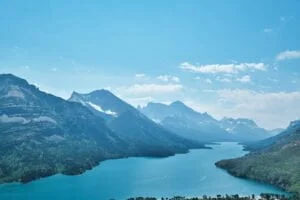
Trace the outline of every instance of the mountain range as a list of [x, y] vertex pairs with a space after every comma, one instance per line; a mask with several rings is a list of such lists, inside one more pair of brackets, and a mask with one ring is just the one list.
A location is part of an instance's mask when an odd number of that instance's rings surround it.
[[108, 90], [98, 90], [85, 94], [74, 92], [68, 100], [63, 99], [39, 90], [36, 86], [30, 84], [25, 80], [10, 74], [0, 74], [0, 183], [9, 182], [28, 182], [43, 177], [59, 173], [72, 175], [81, 173], [97, 165], [101, 161], [108, 159], [136, 156], [153, 156], [157, 157], [173, 155], [177, 153], [184, 153], [193, 148], [205, 148], [206, 143], [218, 141], [253, 141], [268, 137], [270, 134], [264, 129], [258, 127], [253, 120], [246, 119], [235, 119], [225, 118], [218, 121], [208, 114], [197, 112], [180, 101], [176, 101], [169, 105], [154, 103], [149, 103], [146, 107], [137, 109], [116, 96]]
[[260, 140], [271, 136], [275, 132], [270, 132], [262, 128], [258, 127], [256, 123], [252, 120], [248, 119], [242, 119], [224, 118], [220, 120], [215, 119], [207, 113], [200, 113], [187, 106], [183, 103], [179, 101], [175, 101], [169, 105], [158, 103], [150, 103], [146, 106], [138, 109], [143, 113], [151, 119], [169, 130], [174, 132], [180, 136], [199, 141], [211, 142], [222, 141], [238, 141], [236, 142], [255, 141]]
[[[167, 131], [147, 118], [138, 111], [124, 102], [117, 99], [110, 93], [106, 91], [97, 91], [92, 95], [105, 95], [101, 97], [112, 97], [100, 105], [106, 110], [106, 103], [112, 111], [107, 113], [108, 118], [113, 119], [107, 122], [105, 118], [95, 114], [91, 110], [91, 108], [76, 102], [68, 101], [41, 91], [35, 86], [30, 84], [25, 80], [9, 74], [1, 74], [0, 80], [0, 183], [16, 181], [25, 182], [58, 173], [69, 174], [78, 174], [90, 169], [101, 161], [107, 159], [131, 156], [167, 156], [186, 152], [191, 148], [205, 147], [201, 144], [181, 138]], [[111, 107], [110, 104], [112, 100], [116, 100]]]
[[76, 103], [66, 101], [58, 97], [42, 92], [36, 87], [29, 84], [24, 80], [9, 74], [0, 75], [0, 149], [0, 182], [6, 182], [17, 181], [26, 182], [41, 177], [51, 175], [56, 173], [73, 174], [79, 173], [94, 166], [100, 161], [109, 158], [121, 157], [124, 148], [128, 148], [126, 142], [121, 140], [117, 135], [106, 126], [105, 121], [101, 118], [92, 114], [86, 107]]
[[97, 90], [87, 94], [81, 94], [74, 92], [73, 93], [68, 101], [77, 102], [85, 106], [94, 113], [99, 116], [103, 116], [106, 121], [107, 126], [117, 134], [122, 139], [130, 142], [130, 150], [134, 152], [136, 156], [141, 155], [150, 155], [154, 154], [163, 156], [177, 152], [186, 152], [187, 149], [192, 147], [204, 147], [197, 142], [194, 142], [180, 137], [172, 132], [165, 129], [165, 128], [149, 119], [143, 114], [135, 108], [119, 98], [107, 90]]

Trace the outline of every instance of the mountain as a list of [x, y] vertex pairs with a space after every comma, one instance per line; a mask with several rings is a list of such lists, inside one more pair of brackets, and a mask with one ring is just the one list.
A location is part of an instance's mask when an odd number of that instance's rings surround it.
[[59, 173], [70, 175], [82, 173], [96, 165], [101, 161], [108, 159], [132, 156], [169, 156], [178, 153], [185, 153], [190, 148], [204, 147], [204, 145], [181, 138], [153, 122], [133, 107], [129, 105], [106, 90], [99, 90], [86, 95], [74, 93], [70, 101], [65, 100], [41, 91], [36, 87], [25, 80], [10, 74], [0, 74], [0, 183], [9, 182], [26, 182]]
[[124, 101], [117, 97], [109, 91], [105, 90], [97, 90], [87, 94], [81, 94], [74, 92], [68, 101], [73, 101], [78, 102], [90, 109], [91, 111], [100, 115], [106, 115], [106, 121], [109, 128], [118, 134], [120, 138], [130, 143], [130, 151], [137, 155], [153, 155], [160, 156], [170, 155], [179, 152], [186, 152], [189, 148], [202, 147], [204, 145], [180, 137], [165, 129], [165, 128], [149, 119], [143, 114], [135, 108]]
[[218, 141], [231, 140], [231, 137], [226, 131], [219, 127], [218, 121], [206, 113], [200, 113], [195, 111], [183, 103], [179, 101], [175, 101], [169, 105], [158, 103], [150, 103], [145, 107], [141, 108], [141, 112], [153, 120], [167, 129], [174, 132], [178, 135], [186, 138], [204, 142]]
[[240, 177], [252, 179], [269, 183], [276, 185], [288, 191], [293, 192], [300, 193], [300, 120], [291, 122], [288, 128], [280, 134], [268, 139], [258, 142], [256, 145], [252, 144], [250, 148], [252, 152], [240, 158], [224, 160], [217, 162], [216, 166], [227, 170], [231, 174]]
[[258, 151], [260, 150], [268, 147], [271, 146], [282, 139], [292, 134], [297, 130], [300, 128], [300, 120], [294, 120], [296, 121], [292, 121], [289, 126], [278, 134], [268, 138], [258, 141], [245, 143], [245, 149], [251, 151]]
[[[69, 100], [70, 101], [79, 103], [86, 107], [96, 115], [100, 116], [106, 120], [110, 120], [118, 116], [118, 112], [122, 112], [126, 111], [128, 109], [135, 109], [133, 108], [129, 108], [128, 106], [124, 106], [124, 103], [119, 99], [114, 98], [114, 95], [108, 91], [104, 90], [99, 90], [95, 91], [85, 95], [77, 93], [78, 92], [73, 92]], [[118, 111], [117, 113], [116, 111], [117, 109]]]
[[238, 141], [238, 142], [258, 140], [272, 136], [266, 130], [257, 126], [254, 121], [247, 119], [239, 119], [225, 118], [219, 121], [215, 119], [207, 113], [201, 113], [197, 112], [180, 101], [177, 101], [167, 105], [159, 103], [150, 103], [146, 106], [140, 109], [144, 114], [154, 121], [160, 124], [169, 130], [173, 131], [177, 134], [183, 137], [200, 141]]
[[141, 112], [145, 114], [151, 119], [154, 121], [159, 122], [163, 121], [165, 118], [174, 116], [183, 117], [196, 118], [201, 120], [202, 121], [213, 122], [217, 121], [215, 119], [206, 113], [200, 113], [195, 111], [191, 108], [187, 106], [183, 103], [180, 101], [176, 101], [168, 105], [160, 103], [155, 103], [151, 102], [146, 106], [142, 108], [140, 108]]
[[10, 74], [2, 74], [0, 77], [0, 183], [15, 181], [27, 182], [42, 177], [58, 173], [69, 174], [78, 174], [96, 165], [102, 160], [126, 156], [129, 154], [123, 150], [129, 147], [127, 143], [119, 138], [116, 133], [109, 129], [102, 118], [95, 115], [84, 106], [77, 103], [67, 101], [52, 95], [41, 91], [36, 87], [27, 83], [27, 81]]
[[275, 132], [270, 132], [265, 129], [258, 127], [256, 123], [253, 120], [242, 118], [235, 119], [231, 118], [223, 118], [223, 119], [219, 121], [220, 127], [224, 129], [229, 133], [238, 141], [255, 141], [267, 138], [267, 137], [271, 137], [274, 133]]
[[286, 129], [282, 128], [276, 128], [268, 131], [271, 136], [274, 136], [284, 131]]

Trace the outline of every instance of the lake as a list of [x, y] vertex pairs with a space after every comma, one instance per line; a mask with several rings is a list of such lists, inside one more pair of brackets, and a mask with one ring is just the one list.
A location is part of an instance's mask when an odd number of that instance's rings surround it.
[[195, 196], [223, 194], [237, 194], [244, 195], [259, 194], [263, 192], [283, 194], [281, 190], [269, 185], [234, 177], [222, 170], [215, 167], [214, 163], [219, 160], [229, 158], [239, 157], [245, 154], [241, 145], [234, 143], [222, 143], [219, 145], [212, 145], [213, 150], [205, 149], [192, 150], [186, 154], [179, 154], [171, 157], [163, 158], [130, 158], [104, 161], [100, 165], [89, 171], [81, 175], [73, 176], [58, 175], [25, 184], [19, 184], [17, 183], [0, 185], [0, 200], [73, 200], [77, 199], [100, 200], [106, 200], [111, 199], [122, 200], [131, 197], [141, 196], [168, 197], [176, 195], [191, 196]]

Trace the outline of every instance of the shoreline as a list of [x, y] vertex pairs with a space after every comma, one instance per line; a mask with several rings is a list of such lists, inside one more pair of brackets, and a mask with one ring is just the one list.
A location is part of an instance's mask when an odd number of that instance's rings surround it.
[[[102, 189], [103, 179], [104, 181], [103, 177], [109, 178], [110, 176], [103, 175], [103, 172], [106, 172], [111, 169], [110, 166], [117, 166], [112, 162], [104, 163], [106, 161], [121, 160], [125, 160], [116, 162], [122, 172], [122, 163], [125, 164], [125, 169], [130, 169], [128, 163], [132, 163], [132, 164], [136, 163], [140, 166], [140, 163], [148, 163], [148, 162], [157, 164], [156, 162], [164, 163], [165, 161], [160, 161], [159, 157], [153, 161], [149, 160], [150, 157], [128, 157], [109, 159], [101, 161], [98, 169], [97, 166], [92, 168], [93, 172], [91, 170], [87, 170], [80, 174], [88, 174], [82, 176], [84, 178], [80, 178], [81, 176], [78, 176], [78, 178], [71, 178], [72, 176], [67, 175], [67, 176], [60, 174], [53, 174], [52, 178], [46, 179], [41, 178], [41, 180], [26, 186], [21, 185], [26, 185], [19, 182], [12, 182], [5, 184], [0, 185], [0, 195], [3, 191], [3, 195], [4, 194], [9, 191], [16, 190], [17, 194], [19, 189], [21, 192], [23, 189], [28, 190], [25, 188], [30, 188], [39, 186], [44, 187], [43, 185], [50, 183], [55, 185], [60, 183], [73, 185], [72, 180], [74, 180], [80, 184], [80, 180], [87, 180], [88, 177], [94, 177], [91, 183], [92, 187], [96, 183], [99, 178], [102, 180], [99, 185]], [[169, 190], [156, 192], [153, 190], [152, 192], [146, 193], [144, 191], [131, 193], [130, 191], [124, 193], [126, 196], [121, 195], [118, 193], [114, 196], [114, 191], [113, 187], [109, 187], [103, 186], [103, 188], [106, 189], [112, 188], [112, 191], [108, 193], [113, 196], [107, 196], [105, 197], [117, 197], [114, 199], [122, 199], [130, 197], [139, 195], [140, 196], [147, 196], [153, 194], [157, 197], [156, 195], [163, 196], [175, 195], [188, 197], [199, 196], [201, 197], [204, 193], [212, 196], [219, 194], [223, 195], [228, 194], [238, 194], [242, 196], [247, 196], [253, 194], [259, 195], [261, 191], [262, 192], [269, 192], [275, 194], [286, 194], [275, 188], [273, 189], [268, 189], [265, 190], [263, 184], [261, 189], [242, 191], [243, 190], [223, 190], [217, 187], [208, 192], [199, 188], [198, 193], [197, 191], [189, 192], [187, 187], [182, 187], [182, 191], [179, 187], [171, 193], [168, 193], [173, 189]], [[194, 149], [189, 151], [194, 159], [197, 158], [198, 161], [202, 163], [205, 162], [201, 157], [207, 154], [210, 155], [215, 155], [208, 153], [212, 151], [207, 151], [201, 148], [202, 149]], [[183, 154], [177, 158], [180, 160], [177, 161], [184, 161], [184, 154], [188, 154], [186, 153], [178, 153], [174, 155], [166, 157], [173, 157], [176, 155]], [[210, 168], [214, 168], [214, 161], [208, 158], [210, 160], [209, 165]], [[227, 144], [229, 143], [225, 144], [224, 143], [225, 149], [228, 149], [229, 145], [233, 145], [237, 143]], [[174, 160], [172, 158], [167, 160], [167, 162], [173, 163]], [[216, 154], [220, 153], [220, 149], [216, 147]], [[218, 170], [220, 174], [224, 174], [226, 177], [227, 172], [221, 172]], [[122, 175], [118, 171], [117, 169], [116, 174]], [[117, 181], [119, 179], [114, 177], [113, 180]], [[227, 155], [227, 152], [221, 156], [223, 157]], [[131, 179], [127, 179], [129, 185], [130, 183]], [[201, 154], [196, 154], [192, 152], [198, 152]], [[138, 181], [142, 181], [144, 179], [138, 179]], [[74, 183], [74, 187], [79, 184]], [[146, 178], [153, 177], [157, 177], [155, 176], [150, 176]], [[228, 180], [234, 179], [233, 176]], [[176, 179], [168, 179], [171, 180], [176, 181]], [[64, 189], [70, 189], [70, 186]], [[102, 163], [105, 165], [101, 168]], [[191, 178], [195, 180], [192, 175]], [[219, 145], [223, 145], [220, 142]], [[252, 186], [252, 183], [248, 184]], [[191, 184], [190, 187], [194, 187]], [[199, 178], [195, 181], [200, 180]], [[240, 147], [236, 149], [241, 149]], [[200, 166], [203, 165], [199, 163]], [[201, 175], [208, 174], [205, 173]], [[145, 178], [144, 176], [140, 178]], [[30, 182], [35, 182], [34, 180]], [[267, 188], [272, 188], [267, 186]], [[44, 192], [48, 193], [46, 190]]]
[[0, 178], [0, 187], [1, 185], [10, 184], [18, 184], [23, 185], [21, 184], [26, 184], [46, 178], [57, 175], [73, 176], [77, 176], [85, 173], [88, 171], [90, 171], [99, 166], [104, 162], [107, 161], [122, 159], [135, 158], [151, 158], [155, 159], [172, 157], [178, 155], [182, 155], [190, 153], [190, 150], [194, 150], [205, 149], [210, 150], [213, 148], [206, 145], [213, 145], [215, 144], [207, 143], [207, 144], [203, 144], [203, 147], [193, 148], [187, 149], [186, 151], [182, 152], [175, 152], [171, 154], [159, 155], [146, 155], [148, 154], [142, 155], [134, 155], [114, 157], [101, 160], [97, 161], [95, 161], [95, 165], [91, 165], [87, 167], [81, 171], [77, 171], [73, 173], [63, 172], [50, 173], [44, 176], [44, 175], [39, 176], [32, 179], [25, 180], [20, 179], [17, 181], [2, 181]]
[[280, 189], [281, 191], [292, 195], [293, 194], [297, 194], [297, 193], [290, 191], [287, 190], [287, 188], [283, 187], [280, 185], [274, 184], [276, 183], [272, 183], [265, 181], [263, 181], [256, 179], [243, 176], [239, 176], [224, 168], [220, 167], [216, 165], [216, 167], [222, 170], [224, 170], [224, 171], [232, 176], [246, 180], [253, 181], [259, 183], [267, 184], [271, 186], [273, 186]]

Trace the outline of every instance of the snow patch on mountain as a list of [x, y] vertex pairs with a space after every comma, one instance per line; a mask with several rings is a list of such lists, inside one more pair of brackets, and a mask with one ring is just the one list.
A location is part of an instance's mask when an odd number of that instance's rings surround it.
[[95, 104], [91, 102], [87, 102], [91, 107], [98, 111], [109, 115], [116, 116], [119, 114], [110, 110], [103, 110], [100, 106]]
[[161, 120], [159, 119], [152, 118], [151, 120], [158, 124], [160, 124]]

